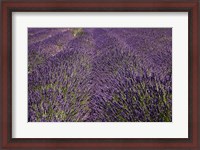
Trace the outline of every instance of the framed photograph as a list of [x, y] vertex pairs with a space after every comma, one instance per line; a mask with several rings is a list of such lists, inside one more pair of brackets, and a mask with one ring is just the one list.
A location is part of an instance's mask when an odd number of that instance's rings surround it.
[[1, 149], [53, 149], [61, 148], [68, 149], [171, 149], [195, 150], [200, 149], [199, 136], [199, 83], [199, 0], [193, 0], [139, 0], [126, 0], [122, 1], [104, 0], [98, 1], [82, 0], [39, 0], [9, 0], [1, 2], [2, 21], [1, 26], [2, 35], [1, 43], [2, 47], [0, 55], [1, 61], [1, 135]]

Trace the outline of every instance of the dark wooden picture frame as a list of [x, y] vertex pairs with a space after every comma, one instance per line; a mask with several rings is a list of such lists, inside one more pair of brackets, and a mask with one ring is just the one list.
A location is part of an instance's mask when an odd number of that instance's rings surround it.
[[[199, 50], [199, 6], [200, 0], [126, 0], [122, 1], [118, 0], [103, 0], [99, 1], [85, 0], [84, 1], [78, 0], [28, 0], [29, 1], [21, 0], [6, 0], [1, 2], [1, 29], [2, 33], [1, 40], [1, 51], [0, 55], [1, 65], [0, 75], [1, 87], [0, 99], [1, 101], [1, 117], [0, 119], [1, 123], [0, 127], [1, 131], [0, 140], [1, 138], [1, 144], [0, 148], [3, 149], [28, 148], [26, 149], [35, 148], [55, 148], [53, 149], [62, 148], [68, 148], [89, 149], [100, 148], [114, 149], [118, 148], [125, 149], [144, 149], [142, 148], [151, 149], [189, 149], [196, 150], [200, 149], [200, 143], [199, 139], [200, 133], [200, 122], [199, 111], [200, 105], [198, 92], [199, 92]], [[188, 24], [189, 23], [189, 44], [188, 51], [189, 55], [188, 62], [189, 70], [188, 74], [189, 78], [188, 90], [189, 94], [188, 100], [189, 104], [188, 109], [189, 107], [189, 123], [188, 121], [189, 129], [188, 138], [141, 138], [119, 138], [121, 139], [109, 138], [100, 139], [94, 138], [86, 138], [82, 139], [78, 138], [73, 139], [71, 138], [59, 138], [54, 139], [42, 138], [43, 139], [35, 138], [12, 138], [12, 76], [15, 74], [12, 74], [12, 12], [85, 12], [83, 11], [96, 12], [170, 12], [188, 12], [189, 16]]]

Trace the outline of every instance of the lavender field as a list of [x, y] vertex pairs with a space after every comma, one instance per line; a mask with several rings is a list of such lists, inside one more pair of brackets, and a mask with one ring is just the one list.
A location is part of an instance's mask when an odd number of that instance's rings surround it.
[[28, 28], [28, 121], [31, 122], [171, 122], [172, 120], [172, 28]]

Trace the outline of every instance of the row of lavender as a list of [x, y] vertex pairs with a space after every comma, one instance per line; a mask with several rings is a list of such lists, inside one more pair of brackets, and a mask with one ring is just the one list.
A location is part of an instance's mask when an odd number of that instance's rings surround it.
[[31, 28], [29, 31], [29, 45], [28, 49], [29, 53], [28, 96], [28, 121], [44, 121], [48, 122], [67, 121], [81, 122], [79, 121], [102, 122], [123, 122], [127, 121], [144, 122], [165, 122], [172, 121], [172, 34], [172, 29], [158, 29], [112, 28], [95, 28], [73, 29], [41, 29]]

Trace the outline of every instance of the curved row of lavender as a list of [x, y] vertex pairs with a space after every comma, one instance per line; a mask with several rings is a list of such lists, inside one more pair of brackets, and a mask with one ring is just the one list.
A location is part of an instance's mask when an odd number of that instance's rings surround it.
[[28, 121], [33, 122], [172, 122], [172, 30], [169, 28], [29, 28], [28, 31], [28, 95]]

